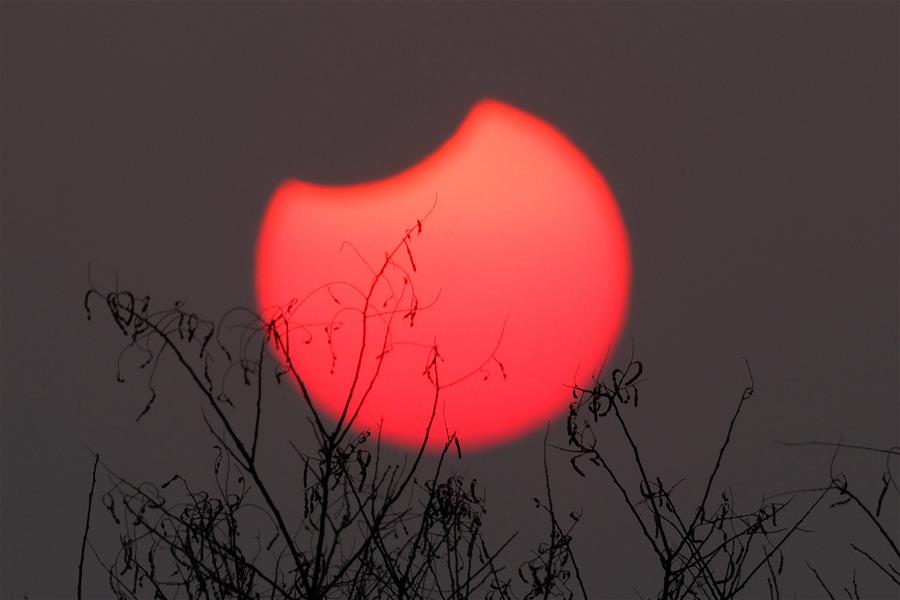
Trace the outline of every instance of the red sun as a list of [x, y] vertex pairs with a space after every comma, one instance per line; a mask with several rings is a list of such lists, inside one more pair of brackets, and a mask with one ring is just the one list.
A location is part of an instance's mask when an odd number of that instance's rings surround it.
[[456, 432], [464, 449], [479, 449], [501, 444], [538, 428], [567, 409], [573, 384], [586, 385], [616, 341], [626, 317], [631, 271], [627, 234], [619, 209], [602, 176], [572, 143], [546, 122], [501, 102], [486, 99], [476, 104], [453, 136], [424, 161], [386, 179], [346, 186], [317, 185], [294, 180], [283, 183], [272, 196], [261, 226], [256, 257], [256, 296], [263, 315], [290, 303], [290, 358], [320, 412], [333, 421], [356, 414], [353, 429], [381, 430], [382, 441], [410, 448], [420, 447], [437, 398], [437, 411], [427, 448], [439, 450], [450, 432]]

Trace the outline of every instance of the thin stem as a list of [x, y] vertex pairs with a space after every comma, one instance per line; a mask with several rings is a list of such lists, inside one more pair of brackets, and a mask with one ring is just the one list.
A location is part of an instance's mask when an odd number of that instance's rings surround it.
[[88, 499], [85, 523], [82, 539], [78, 569], [77, 594], [77, 599], [82, 600], [82, 588], [85, 551], [87, 543], [91, 517], [92, 501], [95, 489], [96, 481], [96, 474], [99, 461], [99, 454], [95, 454], [92, 472], [92, 479]]

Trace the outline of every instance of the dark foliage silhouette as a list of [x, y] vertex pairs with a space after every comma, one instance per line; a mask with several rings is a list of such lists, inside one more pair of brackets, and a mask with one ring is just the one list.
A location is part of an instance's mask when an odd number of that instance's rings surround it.
[[[792, 524], [779, 526], [778, 519], [785, 507], [796, 500], [793, 496], [782, 502], [765, 502], [750, 513], [735, 510], [736, 501], [728, 489], [713, 497], [714, 485], [738, 418], [746, 402], [754, 393], [752, 376], [740, 398], [705, 484], [700, 500], [686, 509], [674, 492], [681, 481], [669, 483], [652, 474], [635, 441], [625, 417], [626, 407], [637, 408], [639, 397], [638, 384], [643, 371], [642, 363], [633, 359], [622, 369], [614, 369], [608, 381], [598, 380], [591, 389], [575, 387], [567, 421], [568, 449], [572, 468], [586, 478], [586, 463], [602, 469], [611, 480], [630, 509], [643, 537], [656, 555], [661, 573], [661, 587], [657, 598], [733, 598], [764, 568], [773, 594], [777, 595], [777, 580], [784, 563], [783, 546], [829, 491], [824, 489]], [[637, 492], [629, 491], [622, 478], [607, 462], [597, 445], [601, 435], [597, 431], [608, 420], [619, 429], [630, 449], [637, 475]]]
[[[676, 489], [684, 480], [669, 483], [653, 475], [636, 442], [626, 416], [627, 409], [637, 409], [643, 364], [633, 358], [622, 368], [613, 370], [606, 379], [596, 379], [592, 388], [575, 387], [566, 424], [568, 445], [557, 449], [570, 454], [571, 467], [582, 477], [587, 477], [587, 466], [601, 469], [609, 478], [630, 510], [641, 534], [658, 559], [660, 584], [657, 599], [701, 598], [722, 599], [734, 598], [758, 577], [765, 577], [770, 598], [780, 598], [782, 594], [778, 581], [785, 564], [785, 547], [790, 538], [800, 532], [812, 513], [828, 501], [831, 508], [852, 504], [861, 510], [889, 547], [891, 560], [900, 559], [895, 536], [889, 533], [880, 519], [888, 492], [893, 491], [899, 497], [897, 484], [892, 472], [891, 458], [899, 453], [896, 447], [887, 450], [863, 448], [887, 456], [880, 491], [873, 510], [851, 489], [845, 474], [834, 472], [834, 461], [842, 443], [835, 444], [827, 483], [822, 486], [768, 496], [752, 511], [740, 511], [730, 486], [719, 486], [722, 492], [714, 493], [721, 467], [741, 412], [754, 393], [753, 375], [747, 364], [749, 382], [739, 399], [698, 501], [684, 505], [683, 497], [677, 497]], [[626, 473], [611, 467], [600, 448], [600, 427], [611, 427], [620, 431], [633, 459], [633, 473]], [[878, 559], [851, 542], [852, 547], [900, 586], [897, 568], [886, 559]], [[861, 598], [854, 571], [852, 587], [844, 590], [851, 599]], [[806, 563], [830, 597], [834, 597], [813, 567]], [[625, 481], [629, 474], [636, 483], [636, 490]], [[820, 444], [816, 442], [802, 442], [789, 445]]]
[[[585, 388], [575, 386], [566, 424], [566, 445], [551, 445], [545, 435], [543, 468], [546, 486], [533, 503], [546, 519], [545, 534], [527, 561], [512, 568], [503, 564], [503, 553], [517, 534], [495, 543], [483, 534], [487, 510], [484, 487], [458, 467], [465, 441], [438, 425], [442, 358], [435, 343], [422, 372], [432, 385], [431, 414], [418, 449], [399, 464], [386, 460], [378, 431], [358, 431], [353, 424], [389, 353], [391, 326], [380, 339], [372, 339], [364, 323], [375, 318], [393, 326], [396, 318], [412, 326], [419, 306], [415, 291], [414, 241], [422, 232], [422, 219], [387, 253], [353, 311], [364, 324], [354, 376], [340, 417], [330, 422], [316, 407], [291, 356], [292, 333], [303, 327], [297, 320], [297, 302], [263, 315], [242, 309], [231, 311], [218, 321], [203, 319], [180, 302], [157, 310], [148, 297], [117, 289], [104, 291], [92, 286], [84, 299], [89, 319], [100, 305], [128, 340], [118, 359], [117, 379], [140, 372], [147, 386], [147, 397], [137, 414], [138, 421], [154, 408], [163, 356], [168, 356], [192, 382], [215, 453], [212, 486], [198, 487], [177, 473], [161, 483], [132, 483], [96, 456], [78, 570], [78, 595], [80, 599], [86, 549], [102, 564], [116, 598], [252, 598], [531, 599], [590, 597], [572, 543], [581, 512], [560, 517], [554, 503], [548, 451], [565, 453], [574, 472], [587, 478], [597, 469], [608, 478], [633, 517], [639, 534], [658, 559], [656, 599], [735, 598], [754, 580], [765, 579], [771, 599], [783, 596], [779, 584], [789, 543], [817, 509], [849, 507], [862, 511], [887, 544], [887, 549], [853, 548], [899, 586], [897, 539], [883, 525], [884, 508], [898, 489], [890, 461], [900, 450], [866, 449], [888, 457], [879, 497], [870, 504], [833, 468], [825, 485], [768, 497], [748, 512], [718, 478], [740, 415], [755, 391], [751, 372], [697, 499], [686, 501], [675, 483], [656, 477], [636, 443], [630, 413], [638, 408], [643, 363], [633, 358]], [[310, 449], [286, 440], [297, 458], [291, 475], [302, 483], [298, 498], [277, 498], [261, 457], [262, 421], [268, 391], [291, 380], [308, 415]], [[120, 529], [119, 550], [113, 557], [104, 556], [91, 541], [90, 530], [98, 467], [106, 479], [100, 502]], [[599, 441], [612, 439], [608, 430], [618, 431], [633, 461], [624, 469], [611, 465]], [[372, 344], [380, 348], [374, 370], [362, 369], [363, 350]], [[435, 456], [426, 455], [427, 442], [440, 434], [443, 450]], [[854, 573], [846, 595], [862, 598]], [[819, 572], [810, 564], [810, 571], [832, 595]], [[836, 443], [833, 454], [850, 445]]]
[[[133, 370], [145, 372], [149, 397], [136, 418], [141, 419], [155, 405], [160, 358], [171, 353], [193, 383], [203, 406], [203, 418], [218, 453], [214, 466], [215, 490], [198, 490], [178, 474], [162, 484], [130, 483], [99, 460], [112, 485], [102, 496], [104, 508], [122, 529], [120, 552], [111, 560], [103, 560], [85, 535], [85, 542], [108, 572], [110, 587], [120, 599], [138, 597], [150, 590], [154, 597], [267, 598], [329, 598], [514, 597], [509, 578], [495, 560], [514, 535], [493, 549], [481, 533], [485, 509], [482, 486], [448, 467], [449, 456], [462, 457], [458, 436], [447, 430], [443, 449], [429, 473], [423, 472], [426, 446], [433, 434], [440, 393], [440, 355], [434, 345], [423, 373], [433, 386], [432, 413], [418, 451], [403, 465], [383, 462], [379, 432], [354, 432], [353, 424], [388, 354], [390, 327], [383, 339], [368, 340], [365, 323], [372, 318], [390, 322], [397, 316], [412, 323], [420, 307], [414, 291], [412, 242], [422, 231], [422, 219], [407, 231], [374, 274], [358, 310], [364, 326], [353, 379], [340, 419], [331, 424], [319, 413], [290, 354], [295, 302], [265, 318], [246, 310], [233, 310], [217, 323], [201, 318], [179, 302], [169, 309], [153, 310], [149, 298], [118, 290], [103, 292], [92, 286], [84, 301], [90, 319], [94, 303], [102, 303], [128, 342], [119, 357], [117, 379], [124, 381], [125, 365], [139, 360]], [[309, 423], [315, 443], [311, 452], [293, 445], [303, 489], [298, 523], [291, 523], [261, 471], [258, 451], [266, 385], [289, 379], [294, 381], [309, 414]], [[530, 588], [516, 598], [558, 596], [558, 529], [554, 520], [552, 543], [541, 547], [526, 568], [533, 571], [546, 554], [547, 569], [530, 580]], [[362, 366], [363, 349], [370, 344], [382, 345], [368, 381]], [[228, 333], [237, 331], [237, 339], [228, 339]]]
[[[804, 446], [832, 448], [828, 469], [828, 478], [824, 485], [796, 491], [790, 494], [810, 494], [817, 495], [831, 490], [833, 499], [829, 505], [830, 510], [854, 510], [861, 515], [869, 530], [876, 532], [876, 548], [863, 547], [852, 541], [849, 543], [855, 554], [871, 565], [900, 590], [900, 534], [887, 530], [884, 520], [890, 510], [896, 511], [900, 492], [893, 462], [900, 454], [900, 447], [880, 448], [855, 444], [839, 442], [810, 441], [800, 442], [780, 442], [787, 446]], [[839, 452], [843, 451], [864, 452], [871, 458], [883, 458], [884, 464], [877, 490], [864, 481], [851, 484], [848, 474], [838, 469]], [[834, 584], [829, 585], [813, 564], [806, 562], [808, 568], [829, 598], [834, 599], [841, 595], [856, 600], [865, 597], [857, 580], [857, 568], [850, 568], [849, 582], [841, 587], [841, 591], [836, 594], [833, 590]]]

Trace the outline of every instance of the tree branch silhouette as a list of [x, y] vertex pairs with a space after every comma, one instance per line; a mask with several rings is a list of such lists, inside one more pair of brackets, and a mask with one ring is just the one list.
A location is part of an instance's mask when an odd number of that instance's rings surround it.
[[[543, 443], [543, 496], [532, 499], [548, 526], [529, 558], [511, 570], [499, 560], [516, 537], [516, 531], [495, 545], [485, 537], [485, 486], [449, 464], [462, 460], [462, 443], [456, 433], [447, 429], [429, 474], [424, 476], [442, 392], [462, 379], [443, 379], [437, 340], [422, 349], [426, 359], [422, 375], [430, 383], [430, 410], [418, 447], [399, 464], [383, 458], [381, 432], [357, 428], [359, 413], [369, 399], [395, 343], [394, 329], [435, 304], [421, 303], [415, 289], [415, 241], [422, 233], [427, 214], [405, 231], [379, 264], [369, 264], [348, 241], [372, 277], [365, 285], [336, 281], [315, 288], [307, 297], [264, 310], [232, 309], [217, 321], [203, 319], [180, 302], [158, 310], [148, 297], [122, 290], [103, 291], [92, 285], [83, 299], [89, 320], [99, 302], [127, 341], [116, 360], [116, 378], [143, 372], [149, 396], [136, 415], [139, 422], [156, 406], [162, 356], [170, 355], [200, 400], [200, 412], [215, 450], [212, 488], [198, 489], [177, 473], [163, 483], [132, 483], [95, 455], [78, 568], [77, 596], [81, 599], [86, 549], [91, 549], [117, 598], [206, 598], [327, 600], [333, 598], [544, 600], [590, 596], [575, 552], [574, 531], [583, 516], [580, 509], [561, 519], [554, 498], [548, 451], [561, 453], [580, 477], [587, 478], [595, 466], [611, 482], [658, 564], [657, 600], [736, 599], [752, 581], [765, 577], [771, 599], [780, 598], [786, 546], [830, 499], [830, 509], [846, 506], [857, 510], [886, 544], [882, 551], [851, 544], [853, 551], [900, 587], [898, 540], [883, 522], [886, 507], [900, 496], [892, 462], [900, 449], [816, 441], [783, 443], [790, 446], [832, 447], [828, 481], [824, 485], [767, 496], [750, 510], [738, 509], [734, 491], [720, 482], [728, 451], [756, 388], [746, 360], [748, 378], [695, 501], [685, 503], [679, 493], [680, 479], [672, 483], [655, 474], [639, 444], [633, 423], [645, 366], [632, 355], [622, 367], [598, 373], [589, 387], [572, 386], [564, 446], [549, 444], [550, 424]], [[312, 450], [283, 439], [294, 450], [301, 493], [287, 501], [276, 497], [270, 478], [262, 472], [268, 392], [287, 380], [296, 387], [310, 427]], [[352, 365], [340, 412], [330, 421], [321, 414], [292, 355], [292, 344], [310, 342], [315, 328], [323, 327], [332, 368], [340, 359], [333, 338], [347, 318], [360, 319], [360, 336], [349, 359]], [[871, 500], [834, 469], [839, 450], [863, 451], [886, 459], [879, 493]], [[91, 511], [99, 468], [111, 486], [101, 496], [105, 510], [120, 528], [119, 550], [110, 561], [103, 558], [90, 540]], [[306, 300], [326, 293], [337, 307], [324, 322], [304, 322], [298, 315]], [[628, 454], [628, 468], [616, 468], [599, 443], [613, 430]], [[498, 355], [505, 323], [493, 351], [462, 378], [482, 373], [492, 364], [507, 377]], [[847, 596], [861, 597], [854, 570]], [[823, 589], [832, 594], [811, 563], [806, 565]], [[357, 305], [340, 299], [346, 288]], [[384, 327], [382, 334], [368, 324], [374, 319]]]

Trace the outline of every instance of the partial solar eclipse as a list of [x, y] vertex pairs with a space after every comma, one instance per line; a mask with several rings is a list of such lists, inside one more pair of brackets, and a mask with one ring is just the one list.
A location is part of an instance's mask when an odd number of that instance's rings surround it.
[[539, 428], [567, 409], [573, 384], [587, 385], [616, 342], [626, 319], [631, 273], [629, 244], [625, 225], [613, 195], [598, 170], [567, 138], [543, 120], [497, 100], [477, 102], [454, 134], [430, 156], [403, 171], [376, 181], [344, 186], [287, 181], [274, 192], [260, 227], [256, 259], [256, 296], [263, 315], [291, 302], [290, 356], [320, 412], [334, 421], [340, 418], [352, 388], [347, 416], [358, 413], [352, 427], [381, 433], [381, 441], [408, 448], [420, 447], [435, 399], [435, 375], [440, 386], [436, 417], [427, 448], [439, 451], [450, 432], [456, 432], [464, 449], [482, 449], [506, 443]]

